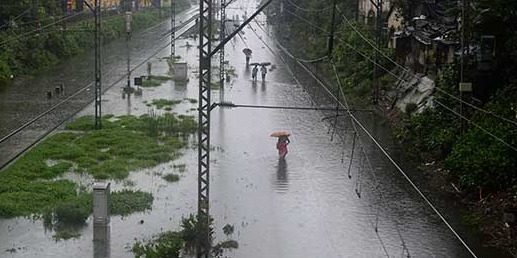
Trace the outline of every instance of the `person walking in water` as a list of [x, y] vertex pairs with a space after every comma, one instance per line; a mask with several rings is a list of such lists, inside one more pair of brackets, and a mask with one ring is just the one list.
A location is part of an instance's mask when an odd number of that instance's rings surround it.
[[276, 148], [278, 149], [278, 153], [280, 158], [284, 158], [287, 155], [288, 151], [287, 146], [290, 142], [288, 136], [281, 136], [277, 138], [279, 139], [278, 140]]
[[258, 80], [257, 79], [258, 68], [256, 64], [252, 70], [252, 80], [254, 81]]
[[250, 62], [251, 55], [246, 54], [245, 57], [246, 55], [246, 66], [250, 65], [249, 64], [249, 60]]
[[267, 69], [265, 65], [262, 65], [261, 67], [262, 81], [266, 80], [265, 79], [265, 77], [267, 73]]

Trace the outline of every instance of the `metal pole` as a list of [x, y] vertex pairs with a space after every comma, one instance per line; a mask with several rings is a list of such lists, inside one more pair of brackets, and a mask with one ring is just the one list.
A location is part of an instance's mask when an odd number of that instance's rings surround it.
[[175, 0], [170, 0], [171, 16], [171, 61], [173, 61], [175, 57], [175, 7]]
[[131, 22], [132, 16], [131, 9], [128, 5], [126, 13], [126, 40], [127, 68], [127, 91], [129, 94], [130, 90], [131, 84], [131, 79], [130, 56], [130, 49], [131, 29]]
[[338, 1], [334, 0], [333, 3], [333, 7], [331, 25], [329, 38], [328, 45], [328, 58], [331, 58], [332, 56], [333, 44], [334, 39], [335, 21], [336, 3]]
[[[378, 0], [377, 3], [377, 15], [376, 32], [377, 36], [376, 41], [378, 49], [379, 48], [381, 48], [381, 39], [382, 17], [382, 8], [383, 2], [382, 0]], [[375, 64], [374, 67], [374, 79], [373, 84], [374, 82], [373, 104], [377, 106], [379, 99], [379, 85], [380, 81], [379, 78], [380, 76], [378, 68]], [[375, 57], [375, 63], [379, 63], [380, 58], [380, 54], [377, 50]]]
[[[466, 23], [465, 18], [465, 7], [466, 1], [462, 0], [461, 19], [461, 46], [460, 67], [460, 83], [464, 83], [464, 65], [465, 39], [465, 27]], [[464, 120], [460, 118], [460, 132], [463, 133], [465, 129], [466, 125]], [[460, 105], [459, 109], [461, 117], [462, 116], [464, 116], [464, 108], [463, 103], [464, 102], [460, 101]], [[460, 100], [464, 100], [463, 99], [463, 93], [461, 89], [460, 90]]]
[[100, 35], [101, 29], [100, 3], [100, 1], [102, 0], [95, 0], [94, 12], [95, 20], [95, 129], [102, 129], [102, 122], [101, 115], [102, 117], [101, 104], [101, 54], [101, 39]]
[[[226, 47], [222, 46], [219, 53], [220, 53], [220, 89], [221, 101], [225, 93], [224, 92], [225, 70], [225, 48]], [[220, 41], [222, 41], [225, 37], [225, 24], [226, 16], [225, 12], [226, 6], [226, 2], [225, 0], [221, 0], [221, 14], [220, 21], [221, 19], [220, 26], [221, 26], [220, 31]]]
[[199, 27], [199, 70], [198, 123], [198, 212], [197, 217], [202, 229], [196, 249], [198, 258], [208, 258], [210, 254], [211, 242], [209, 208], [209, 185], [210, 151], [210, 118], [211, 96], [210, 81], [211, 83], [211, 54], [212, 48], [211, 44], [212, 38], [212, 0], [200, 0], [199, 5], [200, 18]]

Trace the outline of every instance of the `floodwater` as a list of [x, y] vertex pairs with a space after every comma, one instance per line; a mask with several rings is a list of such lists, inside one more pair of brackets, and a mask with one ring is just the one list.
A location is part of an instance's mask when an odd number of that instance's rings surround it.
[[[239, 248], [227, 253], [228, 257], [272, 258], [325, 257], [410, 257], [450, 257], [472, 257], [441, 221], [371, 143], [362, 137], [363, 146], [372, 163], [373, 171], [362, 169], [361, 159], [354, 159], [350, 179], [347, 171], [352, 149], [352, 132], [346, 122], [347, 116], [340, 117], [339, 137], [331, 141], [328, 120], [321, 120], [330, 114], [319, 111], [281, 110], [242, 108], [215, 108], [211, 114], [211, 143], [214, 147], [211, 154], [210, 199], [210, 211], [215, 223], [216, 241], [226, 240], [221, 228], [228, 223], [234, 225], [236, 230], [231, 237], [239, 242]], [[90, 218], [88, 225], [81, 229], [79, 238], [66, 241], [53, 241], [51, 232], [44, 229], [41, 221], [22, 218], [0, 220], [0, 257], [133, 257], [127, 249], [135, 240], [145, 240], [162, 231], [178, 229], [181, 217], [197, 211], [197, 150], [191, 145], [180, 159], [157, 167], [131, 173], [129, 179], [132, 183], [112, 182], [112, 190], [129, 188], [152, 192], [155, 198], [153, 210], [124, 217], [112, 216], [109, 230], [94, 230]], [[298, 81], [307, 82], [306, 88], [296, 84], [270, 38], [260, 27], [268, 29], [264, 15], [259, 15], [256, 22], [245, 29], [243, 35], [229, 42], [226, 48], [227, 59], [236, 72], [224, 92], [224, 100], [237, 104], [306, 107], [331, 104], [309, 79], [300, 76]], [[185, 44], [198, 45], [194, 39], [177, 40], [176, 54], [188, 63], [190, 82], [186, 85], [178, 85], [171, 81], [163, 83], [160, 87], [143, 89], [142, 96], [122, 96], [123, 80], [106, 92], [103, 98], [103, 114], [134, 115], [145, 114], [149, 109], [143, 102], [158, 98], [181, 99], [198, 97], [198, 51], [195, 47], [187, 48]], [[253, 50], [252, 62], [270, 62], [277, 67], [268, 72], [265, 82], [253, 83], [242, 52], [246, 46]], [[364, 113], [361, 118], [392, 154], [396, 155], [397, 151], [391, 141], [389, 132], [379, 118]], [[289, 130], [292, 134], [289, 152], [285, 160], [279, 160], [271, 133], [280, 130]], [[174, 164], [186, 164], [187, 169], [178, 183], [166, 183], [159, 174], [171, 172]], [[245, 12], [250, 15], [258, 3], [250, 0], [236, 2], [228, 16], [240, 16]], [[154, 43], [150, 35], [146, 49], [136, 55], [135, 63], [146, 58], [169, 40]], [[172, 112], [197, 116], [197, 105], [184, 100]], [[125, 58], [115, 55], [107, 58], [119, 67], [113, 74], [107, 73], [106, 77], [113, 77], [125, 71]], [[153, 59], [153, 74], [164, 74], [168, 68], [165, 62]], [[88, 186], [93, 182], [92, 178], [70, 175], [66, 177]], [[488, 255], [473, 239], [474, 250], [484, 257], [504, 257], [500, 255]], [[78, 116], [93, 114], [93, 108], [90, 104]], [[105, 244], [92, 241], [94, 235], [110, 240]], [[170, 25], [164, 24], [154, 33], [159, 34], [166, 32]], [[166, 47], [157, 57], [167, 57], [171, 51]], [[146, 66], [135, 70], [135, 74], [146, 75]], [[219, 91], [212, 91], [212, 101], [219, 101]], [[453, 204], [439, 203], [439, 207], [449, 207]], [[298, 74], [304, 70], [291, 68]], [[445, 217], [454, 217], [449, 211]], [[360, 188], [360, 198], [355, 191]], [[13, 248], [13, 253], [3, 251]], [[212, 66], [219, 65], [215, 59]], [[379, 231], [373, 230], [376, 223]], [[78, 65], [88, 65], [78, 61]]]

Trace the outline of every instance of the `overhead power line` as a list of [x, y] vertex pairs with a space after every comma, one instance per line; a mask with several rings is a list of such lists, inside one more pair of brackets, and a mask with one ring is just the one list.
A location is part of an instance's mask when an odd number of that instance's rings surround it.
[[321, 8], [322, 9], [313, 9], [305, 8], [301, 7], [290, 0], [284, 0], [296, 8], [303, 11], [308, 12], [322, 12], [330, 10], [334, 7], [333, 6]]
[[[368, 57], [363, 53], [352, 46], [342, 39], [338, 37], [336, 38], [342, 41], [345, 45], [358, 53], [371, 62], [378, 66], [385, 71], [391, 75], [395, 78], [402, 81], [407, 82], [405, 79], [400, 76], [398, 76], [380, 64], [376, 63], [375, 61]], [[288, 11], [287, 11], [300, 19], [313, 26], [323, 31], [323, 32], [327, 32], [324, 29], [301, 17]], [[492, 137], [494, 136], [491, 132], [486, 134]], [[483, 111], [488, 114], [493, 114], [492, 112], [488, 111]], [[488, 130], [483, 128], [482, 132], [489, 132]], [[461, 115], [458, 113], [452, 113], [456, 115]], [[438, 89], [440, 89], [437, 87], [433, 87]], [[508, 143], [504, 145], [508, 146]], [[496, 138], [495, 138], [493, 139], [500, 140]], [[448, 108], [451, 110], [453, 109]]]
[[[285, 60], [282, 56], [277, 54], [256, 32], [256, 31], [252, 29], [252, 30], [259, 40], [270, 50], [272, 54], [278, 57], [286, 66], [285, 66], [290, 73], [293, 78], [300, 87], [304, 86], [299, 82], [289, 66]], [[390, 257], [385, 244], [381, 237], [380, 237], [379, 233], [377, 229], [378, 223], [379, 210], [377, 210], [376, 213], [376, 218], [375, 222], [371, 220], [371, 218], [367, 216], [368, 220], [372, 226], [375, 230], [376, 237], [377, 237], [384, 253], [386, 257]], [[336, 110], [335, 106], [334, 108], [330, 108], [327, 110], [331, 111], [335, 111]], [[263, 27], [259, 24], [256, 24], [265, 32], [266, 32]], [[274, 39], [273, 39], [277, 45], [279, 45], [278, 41]], [[362, 149], [364, 155], [366, 155], [364, 148], [360, 148]], [[310, 97], [310, 101], [315, 102]], [[343, 139], [342, 142], [344, 142]], [[358, 195], [360, 195], [359, 192]], [[355, 134], [354, 137], [355, 139]], [[357, 189], [356, 192], [357, 194]]]
[[27, 36], [28, 35], [36, 33], [44, 29], [56, 24], [73, 18], [79, 15], [80, 15], [80, 13], [76, 13], [78, 14], [75, 14], [59, 20], [55, 22], [48, 24], [33, 30], [26, 33], [22, 33], [22, 34], [13, 38], [10, 38], [6, 40], [0, 42], [0, 46], [2, 46], [8, 43], [19, 40]]
[[499, 137], [495, 135], [486, 129], [473, 122], [473, 121], [460, 114], [449, 107], [445, 105], [439, 101], [438, 100], [434, 100], [436, 103], [462, 119], [473, 125], [484, 132], [489, 135], [493, 138], [509, 148], [517, 152], [517, 148], [508, 143]]
[[[337, 8], [340, 12], [342, 17], [353, 30], [366, 42], [376, 51], [388, 60], [406, 73], [410, 73], [412, 77], [419, 79], [417, 75], [411, 73], [409, 69], [399, 64], [389, 56], [385, 52], [380, 49], [359, 31], [350, 21], [337, 5]], [[443, 93], [468, 106], [486, 114], [488, 114], [503, 121], [510, 123], [517, 126], [517, 121], [511, 120], [507, 118], [503, 117], [492, 112], [478, 107], [468, 102], [448, 93], [440, 88], [435, 86], [434, 88]], [[407, 83], [406, 79], [396, 76], [396, 78], [403, 81]], [[426, 86], [432, 86], [425, 82], [421, 82], [428, 85]], [[395, 74], [389, 73], [393, 76]]]
[[[444, 217], [431, 202], [416, 185], [409, 177], [405, 171], [401, 168], [387, 152], [383, 147], [361, 122], [350, 112], [349, 113], [350, 117], [359, 127], [371, 140], [383, 154], [409, 183], [421, 197], [425, 202], [442, 221], [462, 244], [468, 251], [473, 257], [478, 258], [475, 254], [467, 244]], [[326, 86], [323, 82], [314, 75], [313, 72], [300, 62], [297, 63], [308, 72], [328, 93], [339, 105], [348, 110], [347, 105], [345, 105], [340, 101], [338, 97], [333, 94]]]

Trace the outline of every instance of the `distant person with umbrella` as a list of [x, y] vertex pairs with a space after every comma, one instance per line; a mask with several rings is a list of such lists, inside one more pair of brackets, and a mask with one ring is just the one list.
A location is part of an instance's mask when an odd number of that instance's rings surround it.
[[288, 138], [290, 135], [290, 133], [282, 131], [278, 132], [276, 132], [272, 134], [271, 133], [271, 137], [278, 137], [278, 140], [276, 146], [280, 158], [284, 158], [287, 155], [288, 151], [287, 147], [290, 142], [289, 138]]
[[263, 64], [261, 67], [262, 81], [266, 80], [265, 79], [265, 77], [267, 73], [267, 69]]
[[246, 66], [250, 65], [249, 64], [250, 58], [251, 58], [252, 50], [248, 48], [244, 48], [246, 49], [243, 49], [243, 53], [245, 54], [246, 58]]

